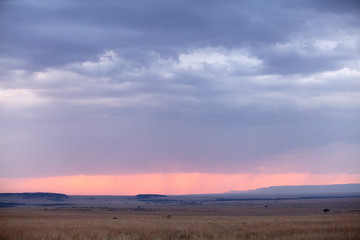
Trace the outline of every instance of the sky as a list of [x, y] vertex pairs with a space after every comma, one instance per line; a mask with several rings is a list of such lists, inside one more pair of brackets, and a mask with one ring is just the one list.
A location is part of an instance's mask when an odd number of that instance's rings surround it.
[[214, 193], [280, 185], [360, 183], [360, 1], [311, 0], [177, 1], [148, 0], [144, 1], [17, 0], [2, 0], [0, 7], [0, 192], [43, 191], [54, 191], [72, 194], [118, 194], [157, 193], [167, 194]]

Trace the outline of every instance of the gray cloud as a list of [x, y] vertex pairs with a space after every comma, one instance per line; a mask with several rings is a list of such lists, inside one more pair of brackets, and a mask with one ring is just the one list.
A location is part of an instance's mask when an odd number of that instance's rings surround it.
[[[310, 1], [208, 1], [204, 2], [132, 1], [90, 1], [86, 5], [79, 1], [2, 1], [0, 5], [0, 71], [1, 133], [0, 141], [1, 169], [0, 176], [39, 176], [81, 174], [108, 174], [138, 172], [261, 172], [264, 168], [282, 171], [331, 172], [354, 172], [355, 151], [360, 141], [360, 130], [357, 123], [360, 119], [360, 59], [358, 55], [360, 48], [359, 7], [356, 1], [322, 1], [314, 3]], [[314, 161], [326, 163], [329, 156], [325, 149], [332, 149], [337, 158], [330, 158], [328, 167], [321, 170]]]
[[[297, 2], [289, 3], [284, 2], [270, 3], [263, 1], [254, 2], [248, 1], [238, 3], [230, 1], [218, 2], [195, 3], [191, 2], [171, 3], [161, 1], [151, 2], [144, 1], [128, 2], [108, 1], [102, 4], [95, 2], [90, 3], [85, 6], [79, 2], [56, 2], [40, 3], [36, 1], [5, 1], [2, 5], [3, 10], [2, 19], [2, 46], [0, 50], [3, 56], [20, 57], [34, 68], [63, 65], [70, 62], [85, 61], [108, 49], [126, 49], [129, 53], [127, 57], [136, 57], [136, 53], [142, 51], [155, 51], [166, 56], [179, 53], [178, 51], [189, 47], [222, 46], [233, 48], [244, 47], [250, 48], [257, 54], [270, 54], [267, 49], [276, 44], [285, 44], [290, 40], [297, 41], [298, 46], [309, 37], [321, 40], [328, 37], [338, 39], [337, 33], [342, 36], [350, 36], [359, 35], [359, 20], [355, 10], [338, 13], [327, 4], [321, 8], [316, 4], [304, 2], [305, 7], [300, 7]], [[349, 1], [349, 3], [338, 4], [343, 11], [351, 4], [357, 4]], [[285, 68], [289, 68], [292, 59], [297, 60], [296, 56], [290, 57]], [[305, 55], [305, 61], [301, 61], [302, 67], [309, 59]], [[305, 47], [313, 47], [310, 39]], [[328, 56], [324, 57], [319, 62], [325, 61]], [[292, 66], [300, 64], [295, 61]], [[289, 49], [293, 54], [295, 49]], [[330, 9], [334, 11], [320, 11]]]

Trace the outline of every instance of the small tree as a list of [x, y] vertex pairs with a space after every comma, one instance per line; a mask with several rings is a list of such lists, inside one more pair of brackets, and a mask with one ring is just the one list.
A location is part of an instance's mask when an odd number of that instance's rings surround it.
[[329, 209], [323, 209], [323, 212], [326, 214], [331, 210]]

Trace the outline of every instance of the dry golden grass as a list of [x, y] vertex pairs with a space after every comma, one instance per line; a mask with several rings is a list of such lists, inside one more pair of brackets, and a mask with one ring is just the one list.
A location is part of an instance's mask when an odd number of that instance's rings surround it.
[[360, 239], [360, 215], [354, 214], [321, 215], [299, 216], [175, 216], [170, 219], [164, 218], [158, 213], [144, 215], [140, 213], [126, 212], [109, 212], [102, 210], [94, 210], [85, 212], [77, 211], [63, 211], [17, 208], [19, 209], [0, 209], [0, 239], [35, 240], [64, 239], [98, 240], [113, 239], [211, 239], [285, 239], [293, 240], [304, 239], [355, 239]]

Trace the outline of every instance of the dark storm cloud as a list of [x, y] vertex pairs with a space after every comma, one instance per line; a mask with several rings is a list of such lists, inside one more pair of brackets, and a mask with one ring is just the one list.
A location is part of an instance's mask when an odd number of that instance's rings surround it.
[[[335, 146], [340, 157], [343, 152], [345, 164], [334, 160], [325, 171], [354, 172], [353, 164], [357, 156], [348, 149], [356, 149], [359, 144], [360, 130], [356, 123], [360, 117], [359, 77], [360, 23], [358, 1], [181, 1], [86, 1], [1, 1], [0, 6], [0, 68], [1, 124], [0, 148], [2, 176], [24, 176], [82, 174], [109, 174], [136, 172], [182, 171], [225, 172], [255, 172], [272, 162], [286, 166], [280, 171], [320, 171], [311, 166], [315, 157], [321, 162], [326, 162], [328, 146]], [[286, 163], [287, 155], [294, 168]]]
[[[289, 41], [288, 37], [296, 34], [300, 29], [306, 35], [301, 37], [312, 37], [312, 33], [321, 36], [331, 29], [342, 28], [344, 19], [349, 18], [354, 23], [350, 25], [355, 29], [359, 21], [356, 12], [350, 11], [340, 17], [336, 13], [325, 11], [314, 11], [319, 9], [319, 3], [312, 5], [304, 1], [306, 8], [295, 2], [244, 1], [240, 2], [224, 1], [211, 1], [201, 2], [185, 1], [179, 2], [155, 1], [106, 1], [102, 3], [91, 1], [85, 5], [80, 2], [62, 1], [49, 1], [45, 3], [36, 1], [4, 1], [2, 5], [2, 18], [1, 51], [3, 56], [22, 58], [28, 64], [35, 68], [43, 68], [87, 60], [108, 49], [118, 49], [128, 51], [128, 57], [136, 57], [138, 51], [155, 51], [166, 56], [176, 54], [180, 50], [191, 47], [217, 46], [250, 48], [257, 54], [267, 54], [267, 49], [273, 44]], [[284, 60], [286, 69], [301, 65], [298, 71], [302, 71], [309, 59], [306, 55], [303, 60], [296, 56], [284, 55], [277, 62]], [[331, 62], [336, 60], [323, 57], [314, 61]], [[269, 56], [264, 58], [271, 63], [272, 54]], [[326, 20], [333, 17], [331, 24]], [[346, 2], [339, 4], [347, 6]], [[259, 47], [261, 52], [256, 52]], [[311, 67], [310, 71], [316, 70]], [[325, 1], [321, 1], [326, 6]]]

